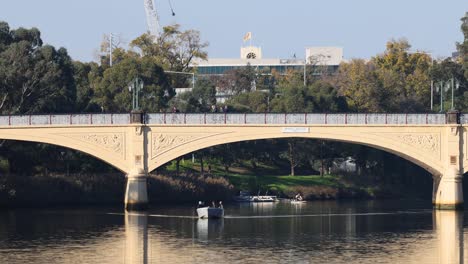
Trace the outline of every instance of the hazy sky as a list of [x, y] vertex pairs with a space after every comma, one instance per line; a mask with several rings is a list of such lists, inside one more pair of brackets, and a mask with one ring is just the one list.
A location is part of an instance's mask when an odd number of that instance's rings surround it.
[[[383, 51], [388, 39], [406, 37], [412, 45], [412, 49], [432, 52], [437, 57], [450, 55], [455, 49], [455, 42], [464, 39], [460, 29], [460, 19], [468, 10], [468, 0], [462, 0], [300, 0], [171, 0], [176, 16], [171, 16], [168, 0], [155, 0], [162, 26], [177, 22], [185, 29], [195, 29], [200, 31], [202, 40], [209, 42], [208, 53], [211, 58], [238, 58], [243, 35], [250, 30], [253, 34], [253, 44], [261, 46], [264, 58], [287, 58], [295, 54], [299, 57], [304, 57], [305, 46], [339, 46], [344, 48], [345, 58], [368, 58]], [[11, 27], [38, 27], [41, 31], [44, 42], [57, 46], [65, 47], [74, 59], [86, 61], [93, 60], [93, 55], [98, 48], [103, 34], [111, 32], [121, 35], [128, 42], [146, 31], [146, 19], [142, 0], [0, 0], [0, 19], [9, 23]]]

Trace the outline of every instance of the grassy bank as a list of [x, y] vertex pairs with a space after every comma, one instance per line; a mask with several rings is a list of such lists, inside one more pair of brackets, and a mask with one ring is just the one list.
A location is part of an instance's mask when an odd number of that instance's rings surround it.
[[247, 190], [254, 194], [258, 193], [263, 194], [267, 193], [277, 195], [281, 197], [290, 198], [294, 197], [296, 193], [301, 193], [307, 200], [328, 199], [353, 198], [370, 198], [375, 196], [375, 191], [371, 188], [360, 188], [345, 182], [342, 178], [335, 175], [303, 175], [299, 176], [281, 175], [261, 175], [261, 176], [241, 174], [225, 174], [226, 179], [235, 186], [239, 190]]
[[[302, 193], [305, 198], [309, 200], [326, 199], [357, 198], [372, 198], [382, 195], [383, 197], [383, 193], [378, 187], [362, 187], [356, 186], [340, 176], [336, 175], [304, 175], [294, 176], [273, 174], [276, 172], [283, 172], [276, 168], [265, 166], [258, 166], [255, 170], [246, 166], [230, 168], [227, 173], [224, 168], [216, 164], [211, 164], [205, 168], [205, 174], [212, 175], [217, 178], [221, 178], [233, 185], [236, 192], [243, 191], [248, 191], [252, 194], [264, 194], [266, 193], [286, 198], [292, 198], [298, 193]], [[185, 160], [181, 165], [179, 169], [180, 173], [195, 173], [199, 174], [201, 170], [198, 164]], [[175, 162], [166, 167], [166, 171], [175, 173], [176, 169]]]

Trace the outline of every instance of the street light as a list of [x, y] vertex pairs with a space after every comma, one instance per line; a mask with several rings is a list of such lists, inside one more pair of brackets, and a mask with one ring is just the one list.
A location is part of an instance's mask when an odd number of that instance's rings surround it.
[[452, 78], [446, 81], [440, 81], [438, 87], [437, 85], [436, 90], [438, 93], [440, 89], [440, 112], [443, 112], [443, 108], [444, 103], [443, 96], [444, 91], [447, 92], [451, 89], [452, 98], [451, 99], [451, 110], [454, 110], [454, 91], [455, 89], [458, 90], [460, 85], [459, 81], [453, 77]]
[[143, 90], [144, 84], [143, 80], [138, 77], [131, 81], [128, 86], [129, 92], [132, 92], [132, 111], [139, 110], [139, 101], [138, 96], [139, 98], [139, 93]]
[[451, 110], [454, 110], [454, 89], [458, 90], [460, 85], [459, 81], [453, 77], [451, 79], [452, 96], [451, 105], [452, 103], [451, 107]]

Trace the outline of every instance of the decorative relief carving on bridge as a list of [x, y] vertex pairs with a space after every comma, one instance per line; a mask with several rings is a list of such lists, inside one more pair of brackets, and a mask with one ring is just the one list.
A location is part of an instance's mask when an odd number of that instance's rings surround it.
[[374, 135], [379, 136], [383, 136], [391, 139], [411, 146], [419, 150], [422, 150], [429, 155], [434, 157], [439, 160], [441, 159], [441, 142], [440, 144], [441, 137], [439, 133], [371, 133]]
[[438, 134], [424, 134], [420, 135], [410, 134], [402, 134], [404, 135], [399, 135], [398, 138], [402, 140], [405, 143], [422, 149], [428, 151], [435, 153], [439, 152], [440, 148], [440, 138]]
[[68, 134], [63, 136], [65, 136], [74, 138], [84, 142], [92, 144], [119, 155], [123, 157], [125, 156], [124, 147], [124, 141], [125, 135], [122, 133], [92, 133], [88, 134]]
[[170, 150], [185, 144], [209, 137], [219, 135], [227, 133], [206, 133], [190, 134], [178, 133], [176, 134], [152, 134], [151, 141], [151, 158], [153, 159], [162, 154]]

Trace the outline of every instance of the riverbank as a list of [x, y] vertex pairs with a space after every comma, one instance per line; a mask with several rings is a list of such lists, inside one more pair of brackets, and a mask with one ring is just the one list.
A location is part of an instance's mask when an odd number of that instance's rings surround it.
[[[246, 170], [236, 169], [227, 173], [217, 170], [202, 174], [196, 171], [185, 169], [178, 174], [169, 169], [157, 174], [150, 174], [148, 181], [148, 189], [149, 201], [154, 204], [194, 203], [194, 201], [203, 200], [207, 201], [216, 200], [230, 201], [239, 191], [248, 191], [253, 194], [268, 194], [290, 199], [297, 193], [301, 193], [306, 200], [357, 199], [408, 198], [408, 186], [375, 186], [357, 185], [345, 177], [336, 175], [304, 175], [298, 176], [276, 175], [258, 175]], [[34, 207], [94, 205], [121, 205], [124, 199], [126, 183], [125, 175], [120, 173], [109, 174], [55, 174], [28, 176], [20, 175], [0, 175], [0, 207]], [[412, 193], [413, 197], [417, 197]]]
[[[246, 164], [239, 166], [232, 167], [227, 170], [220, 165], [212, 162], [209, 166], [205, 166], [204, 173], [225, 179], [234, 186], [237, 193], [240, 191], [247, 191], [253, 194], [268, 194], [286, 198], [293, 198], [297, 193], [301, 193], [306, 200], [354, 199], [391, 199], [408, 198], [431, 199], [431, 188], [425, 188], [419, 189], [418, 184], [410, 184], [402, 182], [372, 182], [365, 179], [370, 177], [368, 177], [346, 173], [340, 175], [336, 174], [327, 174], [322, 176], [315, 174], [305, 174], [292, 176], [280, 168], [273, 167], [258, 163], [255, 169]], [[191, 161], [185, 160], [179, 167], [179, 173], [199, 173], [202, 171], [198, 163], [192, 163]], [[175, 161], [165, 167], [165, 170], [174, 173], [177, 171]]]
[[[88, 205], [119, 205], [123, 203], [125, 194], [126, 180], [125, 175], [120, 173], [111, 174], [54, 174], [29, 176], [21, 175], [0, 175], [0, 207], [36, 207]], [[167, 203], [192, 203], [199, 200], [229, 200], [235, 194], [233, 185], [229, 183], [226, 179], [215, 176], [204, 176], [192, 174], [175, 175], [168, 173], [163, 175], [150, 174], [148, 180], [148, 193], [150, 202], [154, 204]]]

